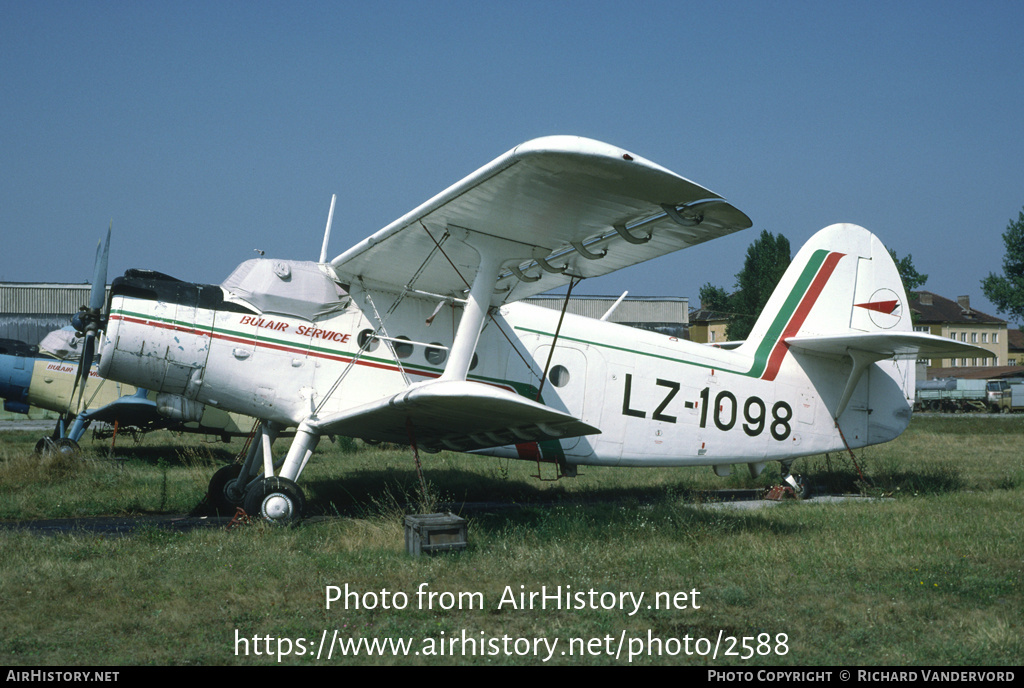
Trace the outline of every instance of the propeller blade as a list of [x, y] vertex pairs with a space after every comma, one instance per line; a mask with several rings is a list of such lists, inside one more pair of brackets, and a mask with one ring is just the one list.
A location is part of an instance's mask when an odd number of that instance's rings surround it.
[[104, 305], [106, 290], [106, 280], [112, 225], [112, 220], [105, 241], [98, 244], [96, 260], [94, 266], [94, 272], [91, 287], [89, 308], [94, 311], [98, 312]]
[[[97, 246], [92, 283], [90, 287], [90, 299], [88, 308], [83, 306], [82, 310], [72, 321], [76, 328], [81, 331], [85, 338], [82, 355], [80, 360], [75, 382], [78, 394], [78, 399], [75, 408], [76, 415], [83, 411], [84, 391], [88, 380], [95, 352], [97, 332], [103, 327], [101, 311], [104, 305], [106, 293], [106, 281], [112, 225], [112, 220], [105, 241], [100, 241]], [[74, 400], [74, 388], [69, 402]]]
[[76, 385], [78, 389], [78, 399], [75, 407], [76, 415], [83, 411], [83, 402], [86, 385], [90, 372], [95, 349], [96, 335], [90, 331], [86, 336], [76, 378]]

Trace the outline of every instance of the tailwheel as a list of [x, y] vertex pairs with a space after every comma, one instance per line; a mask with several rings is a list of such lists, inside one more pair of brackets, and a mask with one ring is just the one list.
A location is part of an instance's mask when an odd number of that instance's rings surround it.
[[785, 482], [792, 488], [794, 495], [797, 499], [804, 499], [809, 497], [811, 492], [810, 485], [804, 476], [792, 473], [791, 469], [794, 459], [780, 461], [781, 467], [781, 475]]
[[242, 467], [239, 463], [222, 467], [214, 473], [208, 486], [207, 502], [214, 510], [223, 515], [229, 515], [233, 514], [237, 506], [242, 505], [245, 496], [244, 485], [239, 485], [239, 477]]
[[783, 479], [792, 487], [794, 494], [797, 499], [807, 499], [810, 495], [810, 486], [805, 477], [801, 475], [787, 474]]
[[257, 481], [249, 487], [245, 495], [244, 510], [252, 517], [258, 516], [264, 520], [276, 525], [293, 525], [302, 520], [305, 512], [305, 497], [300, 487], [292, 481], [285, 478], [271, 477]]

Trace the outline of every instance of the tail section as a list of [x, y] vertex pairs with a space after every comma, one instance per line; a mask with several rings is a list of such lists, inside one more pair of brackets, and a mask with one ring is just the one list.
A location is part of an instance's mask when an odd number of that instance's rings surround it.
[[906, 294], [892, 257], [876, 236], [859, 226], [837, 223], [818, 232], [800, 249], [762, 313], [743, 348], [753, 357], [753, 373], [766, 380], [801, 389], [807, 398], [818, 397], [841, 432], [842, 443], [833, 446], [859, 447], [895, 439], [909, 424], [914, 391], [917, 348], [915, 337], [931, 337], [912, 332]]
[[863, 446], [895, 439], [908, 425], [915, 391], [916, 360], [920, 357], [991, 356], [978, 347], [929, 334], [913, 331], [906, 293], [894, 261], [879, 239], [862, 227], [838, 223], [816, 233], [796, 255], [740, 351], [752, 357], [751, 376], [803, 389], [808, 396], [818, 396], [843, 433], [845, 447]]
[[912, 331], [905, 291], [893, 260], [878, 238], [862, 227], [849, 224], [835, 224], [819, 231], [799, 251], [768, 302], [742, 349], [754, 357], [754, 373], [765, 380], [774, 380], [778, 375], [794, 340], [824, 336], [904, 333]]

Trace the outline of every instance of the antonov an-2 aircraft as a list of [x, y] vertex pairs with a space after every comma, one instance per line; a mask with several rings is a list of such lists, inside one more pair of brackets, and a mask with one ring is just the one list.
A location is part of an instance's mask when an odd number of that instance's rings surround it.
[[[731, 351], [521, 303], [524, 298], [604, 274], [752, 226], [748, 217], [716, 194], [626, 150], [584, 138], [555, 136], [521, 144], [328, 262], [329, 218], [319, 262], [254, 258], [243, 263], [220, 285], [190, 284], [148, 271], [131, 270], [113, 283], [102, 341], [101, 376], [261, 419], [260, 434], [242, 465], [223, 467], [211, 480], [210, 495], [219, 506], [237, 505], [274, 523], [290, 523], [302, 518], [306, 501], [297, 481], [322, 436], [339, 435], [496, 456], [557, 462], [569, 476], [578, 465], [639, 466], [712, 466], [722, 475], [739, 463], [758, 473], [769, 460], [782, 461], [785, 476], [796, 457], [884, 442], [899, 436], [910, 420], [917, 357], [983, 350], [912, 330], [905, 291], [888, 252], [876, 237], [861, 227], [840, 223], [819, 231], [798, 253], [746, 342]], [[297, 429], [286, 455], [274, 457], [271, 444], [285, 428]]]

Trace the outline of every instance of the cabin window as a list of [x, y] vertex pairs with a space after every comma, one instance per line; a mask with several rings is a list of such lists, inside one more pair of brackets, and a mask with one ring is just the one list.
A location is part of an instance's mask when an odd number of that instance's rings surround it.
[[426, 360], [433, 365], [441, 365], [447, 359], [447, 352], [440, 343], [435, 342], [425, 349], [425, 354]]
[[380, 340], [373, 336], [373, 330], [367, 329], [360, 332], [357, 339], [360, 349], [369, 352], [371, 352], [378, 348]]
[[565, 386], [569, 383], [570, 377], [569, 371], [563, 365], [556, 365], [549, 371], [548, 378], [549, 380], [555, 387], [560, 388]]
[[403, 341], [396, 341], [392, 342], [396, 356], [401, 359], [405, 359], [412, 355], [415, 347], [410, 343], [403, 343], [411, 341], [405, 336], [400, 336], [395, 339]]

